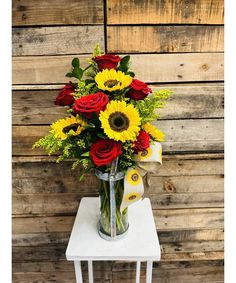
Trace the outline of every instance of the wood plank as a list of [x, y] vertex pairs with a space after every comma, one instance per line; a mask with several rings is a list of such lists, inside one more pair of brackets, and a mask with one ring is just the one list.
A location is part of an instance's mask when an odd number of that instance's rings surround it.
[[[156, 222], [157, 229], [163, 231], [181, 230], [210, 229], [222, 229], [224, 224], [223, 221], [224, 212], [223, 208], [190, 208], [188, 209], [175, 209], [171, 210], [167, 209], [157, 210], [153, 210], [154, 217]], [[31, 233], [52, 232], [64, 232], [71, 231], [75, 216], [41, 216], [33, 217], [29, 215], [25, 215], [28, 217], [21, 217], [23, 216], [13, 218], [13, 234]]]
[[32, 26], [35, 25], [64, 25], [71, 24], [69, 25], [84, 24], [102, 24], [104, 20], [103, 19], [103, 0], [92, 1], [94, 0], [80, 0], [78, 5], [78, 0], [55, 0], [45, 1], [47, 0], [40, 1], [40, 6], [37, 0], [13, 0], [12, 18], [13, 22], [13, 26], [23, 25], [27, 26], [28, 25]]
[[[160, 268], [156, 269], [153, 269], [153, 274], [152, 278], [153, 282], [164, 283], [190, 283], [188, 282], [195, 283], [203, 282], [206, 283], [224, 283], [224, 268], [222, 263], [218, 266], [213, 265], [212, 267], [209, 261], [207, 264], [197, 267], [191, 267], [188, 263], [179, 268], [164, 269]], [[117, 283], [122, 282], [126, 283], [130, 283], [134, 282], [135, 278], [135, 271], [125, 270], [121, 271], [113, 271], [113, 278], [112, 282]], [[143, 268], [141, 271], [141, 277], [140, 282], [142, 283], [146, 282], [146, 272]]]
[[[173, 92], [166, 105], [163, 109], [159, 109], [157, 113], [160, 113], [162, 119], [201, 118], [222, 118], [224, 115], [224, 89], [221, 83], [206, 85], [202, 86], [193, 84], [184, 86], [173, 85], [169, 87]], [[54, 100], [58, 93], [58, 90], [24, 90], [20, 91], [13, 91], [13, 125], [28, 124], [47, 124], [52, 122], [65, 116], [67, 107], [54, 106]], [[150, 86], [154, 90], [166, 88], [155, 85]]]
[[[175, 242], [182, 243], [194, 241], [202, 242], [207, 241], [220, 241], [224, 240], [224, 229], [202, 229], [188, 230], [166, 231], [157, 231], [160, 242], [163, 245], [167, 243], [171, 243]], [[70, 235], [70, 231], [66, 232], [55, 232], [45, 233], [47, 232], [39, 233], [30, 233], [30, 234], [26, 232], [22, 234], [13, 234], [12, 239], [12, 246], [39, 246], [58, 245], [67, 244], [69, 240]]]
[[[98, 188], [97, 192], [84, 194], [79, 193], [67, 194], [64, 193], [60, 194], [37, 194], [29, 195], [27, 194], [13, 195], [13, 206], [12, 211], [13, 215], [23, 215], [27, 214], [32, 215], [51, 215], [74, 214], [77, 212], [80, 201], [82, 197], [91, 196], [98, 196]], [[152, 205], [152, 209], [165, 209], [188, 208], [201, 208], [220, 207], [224, 207], [224, 197], [223, 193], [199, 193], [175, 194], [161, 194], [157, 195], [151, 194], [145, 194], [145, 196], [150, 198]]]
[[[224, 52], [224, 26], [107, 26], [107, 44], [108, 52], [115, 53], [159, 53], [192, 52]], [[130, 38], [133, 40], [126, 40]]]
[[12, 38], [13, 42], [13, 56], [38, 55], [80, 54], [81, 53], [91, 53], [94, 47], [98, 42], [102, 49], [104, 49], [104, 26], [64, 26], [60, 27], [48, 27], [24, 28], [13, 28]]
[[176, 23], [181, 24], [224, 24], [224, 0], [209, 0], [187, 1], [178, 1], [172, 0], [164, 1], [152, 0], [144, 1], [139, 0], [137, 1], [130, 0], [126, 1], [118, 0], [109, 0], [107, 3], [107, 23], [110, 24], [166, 24], [170, 23], [172, 24]]
[[[50, 166], [50, 171], [47, 178], [43, 178], [35, 175], [35, 169], [39, 173], [45, 169], [44, 164], [36, 164], [30, 163], [26, 168], [19, 163], [18, 168], [14, 165], [13, 178], [13, 194], [37, 194], [42, 193], [46, 194], [63, 193], [78, 193], [78, 186], [80, 194], [96, 194], [99, 187], [99, 180], [92, 174], [86, 175], [83, 181], [78, 180], [78, 174], [79, 170], [75, 170], [74, 174], [70, 174], [69, 168], [65, 167], [61, 168], [69, 171], [64, 171], [64, 174], [56, 177], [56, 172], [60, 171], [55, 168], [55, 173], [52, 172], [54, 166]], [[154, 194], [161, 194], [166, 193], [170, 194], [183, 193], [216, 193], [223, 192], [224, 184], [224, 176], [220, 174], [221, 175], [193, 176], [170, 176], [160, 177], [151, 175], [149, 179], [149, 188], [148, 192]], [[57, 167], [61, 167], [61, 165], [56, 165]], [[24, 176], [20, 176], [21, 172]], [[203, 164], [200, 160], [199, 163]]]
[[[36, 184], [40, 178], [45, 180], [45, 183], [41, 183], [33, 189], [31, 190], [25, 186], [21, 188], [16, 186], [13, 192], [18, 193], [38, 193], [47, 192], [45, 193], [54, 192], [77, 192], [78, 188], [77, 187], [78, 182], [79, 168], [76, 170], [70, 170], [71, 166], [71, 161], [65, 161], [61, 164], [55, 163], [55, 158], [49, 157], [34, 157], [24, 158], [26, 157], [17, 158], [16, 156], [13, 160], [13, 179], [19, 180], [22, 179], [34, 179]], [[151, 178], [151, 187], [153, 182], [152, 178], [165, 177], [169, 178], [176, 177], [183, 178], [194, 177], [199, 178], [205, 176], [219, 175], [218, 178], [223, 178], [224, 170], [224, 162], [222, 154], [197, 154], [193, 155], [185, 154], [183, 155], [163, 156], [164, 165], [160, 167]], [[86, 185], [92, 186], [91, 191], [98, 185], [97, 180], [93, 174], [90, 174], [86, 181], [81, 181], [81, 193], [87, 192]], [[177, 185], [172, 189], [168, 189], [168, 186], [162, 189], [156, 189], [156, 193], [165, 192], [190, 192], [194, 189], [179, 189]], [[67, 185], [65, 182], [69, 179], [68, 184], [69, 185], [75, 184], [70, 189], [66, 189]], [[196, 191], [203, 192], [207, 189], [196, 189]], [[55, 183], [50, 184], [50, 180], [55, 180]], [[219, 189], [213, 189], [216, 193]], [[43, 185], [44, 189], [39, 188]], [[58, 184], [59, 188], [55, 189]], [[212, 189], [207, 190], [212, 191]]]
[[[205, 81], [216, 81], [224, 79], [223, 72], [223, 53], [183, 53], [181, 54], [151, 54], [133, 55], [131, 56], [132, 68], [135, 72], [138, 79], [142, 80], [149, 83], [172, 82]], [[63, 76], [69, 71], [72, 58], [76, 57], [78, 55], [67, 55], [63, 56], [44, 56], [42, 61], [42, 56], [13, 57], [13, 84], [53, 84], [64, 83], [68, 80]], [[88, 55], [79, 55], [82, 65], [85, 65], [85, 61]]]
[[[57, 278], [57, 282], [75, 282], [73, 281], [62, 281], [66, 278], [71, 278], [71, 274], [66, 277], [65, 272], [74, 274], [74, 267], [72, 262], [61, 261], [59, 262], [37, 262], [13, 263], [13, 279], [18, 279], [17, 283], [28, 282], [30, 281], [24, 281], [24, 273], [26, 276], [25, 278], [30, 278], [34, 279], [38, 278], [42, 280], [46, 274], [59, 274], [62, 276], [54, 275], [59, 278]], [[153, 279], [158, 279], [158, 275], [160, 271], [161, 274], [165, 273], [168, 280], [176, 273], [176, 270], [182, 270], [186, 277], [186, 272], [190, 277], [191, 271], [193, 278], [195, 273], [202, 274], [208, 271], [208, 277], [210, 272], [214, 268], [218, 270], [217, 274], [219, 274], [219, 270], [222, 270], [223, 262], [222, 260], [216, 260], [206, 261], [202, 260], [200, 261], [172, 262], [168, 262], [162, 261], [154, 265], [154, 274]], [[127, 274], [127, 278], [123, 278], [122, 282], [133, 282], [135, 277], [130, 281], [130, 277], [134, 276], [135, 264], [127, 262], [123, 263], [117, 262], [113, 265], [111, 270], [110, 264], [106, 262], [94, 262], [94, 269], [96, 278], [96, 282], [100, 282], [98, 278], [104, 278], [104, 282], [108, 282], [106, 278], [110, 278], [111, 274], [111, 271], [116, 273], [120, 272], [124, 272]], [[82, 267], [86, 280], [87, 276], [86, 264], [82, 263]], [[142, 277], [144, 277], [145, 268], [145, 264], [142, 264]], [[163, 281], [166, 282], [171, 282], [173, 281]]]
[[[67, 245], [51, 245], [49, 246], [37, 246], [29, 247], [31, 246], [21, 247], [13, 247], [13, 261], [16, 262], [22, 262], [23, 258], [23, 262], [27, 262], [48, 261], [62, 261], [66, 259], [65, 257], [65, 253]], [[175, 259], [174, 254], [176, 255], [187, 254], [194, 254], [194, 252], [188, 252], [187, 250], [195, 250], [196, 253], [202, 253], [201, 259], [205, 259], [204, 258], [203, 254], [206, 253], [210, 252], [214, 253], [221, 252], [222, 247], [222, 243], [219, 247], [220, 251], [211, 251], [211, 249], [214, 249], [214, 245], [216, 246], [217, 245], [214, 241], [210, 243], [212, 243], [213, 247], [208, 246], [208, 248], [204, 247], [202, 251], [201, 246], [202, 245], [198, 242], [193, 242], [193, 245], [191, 249], [191, 243], [188, 244], [186, 243], [182, 245], [182, 251], [184, 251], [185, 250], [184, 246], [188, 246], [190, 247], [186, 249], [186, 252], [178, 252], [174, 251], [174, 253], [170, 253], [166, 252], [166, 253], [163, 250], [163, 259], [164, 259], [166, 255], [169, 261], [171, 260], [171, 256]], [[209, 251], [204, 251], [204, 249], [209, 249]], [[186, 260], [186, 258], [184, 259], [183, 257], [182, 261]]]
[[210, 228], [223, 228], [224, 222], [223, 208], [213, 208], [203, 209], [205, 208], [200, 209], [194, 208], [196, 209], [190, 209], [162, 210], [153, 210], [154, 218], [156, 223], [156, 227], [161, 230], [165, 230], [182, 229]]
[[[165, 141], [163, 144], [163, 152], [178, 152], [201, 151], [223, 151], [224, 129], [224, 123], [222, 119], [200, 119], [198, 120], [172, 120], [171, 122], [168, 120], [160, 120], [154, 123], [156, 126], [166, 134]], [[41, 149], [32, 149], [33, 143], [48, 133], [49, 129], [49, 126], [13, 126], [13, 155], [45, 155], [45, 152]]]

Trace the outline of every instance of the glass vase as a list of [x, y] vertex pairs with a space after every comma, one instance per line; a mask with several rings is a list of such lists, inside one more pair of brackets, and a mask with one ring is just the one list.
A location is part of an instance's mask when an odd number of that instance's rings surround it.
[[[121, 212], [120, 211], [120, 207], [122, 202], [124, 191], [124, 174], [121, 172], [117, 172], [113, 177], [113, 189], [110, 181], [110, 175], [107, 173], [103, 173], [97, 170], [95, 174], [100, 180], [99, 196], [100, 200], [100, 214], [98, 226], [98, 232], [101, 237], [107, 240], [115, 240], [119, 239], [123, 237], [127, 234], [129, 225], [128, 220], [128, 207]], [[113, 227], [111, 226], [113, 222]]]

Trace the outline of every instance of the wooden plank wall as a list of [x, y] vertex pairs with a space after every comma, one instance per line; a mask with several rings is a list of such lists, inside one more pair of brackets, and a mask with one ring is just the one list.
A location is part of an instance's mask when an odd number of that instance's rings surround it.
[[[59, 165], [54, 163], [54, 157], [47, 157], [42, 150], [31, 150], [32, 143], [46, 133], [50, 123], [64, 114], [64, 109], [54, 106], [53, 101], [58, 91], [67, 80], [64, 76], [70, 66], [70, 61], [75, 55], [85, 59], [91, 51], [94, 45], [98, 43], [109, 52], [121, 54], [131, 53], [133, 66], [138, 78], [152, 84], [153, 88], [171, 88], [174, 92], [165, 109], [161, 109], [161, 119], [156, 122], [159, 128], [166, 132], [166, 141], [164, 145], [164, 164], [150, 179], [151, 188], [146, 194], [152, 200], [153, 211], [162, 248], [162, 261], [154, 265], [153, 282], [164, 283], [200, 283], [223, 282], [223, 209], [224, 203], [223, 196], [223, 120], [224, 116], [223, 73], [223, 45], [224, 41], [223, 16], [224, 5], [223, 0], [151, 0], [87, 0], [52, 0], [48, 1], [24, 0], [13, 0], [13, 283], [40, 282], [75, 283], [73, 265], [65, 260], [65, 251], [69, 236], [80, 199], [85, 196], [96, 196], [98, 183], [94, 176], [90, 175], [86, 178], [86, 182], [78, 183], [78, 171], [69, 171], [70, 161]], [[95, 282], [132, 283], [135, 279], [135, 267], [133, 263], [118, 262], [106, 263], [99, 262], [94, 265], [95, 271]], [[141, 282], [145, 282], [145, 270], [143, 265]], [[84, 274], [87, 281], [87, 266], [83, 264]]]

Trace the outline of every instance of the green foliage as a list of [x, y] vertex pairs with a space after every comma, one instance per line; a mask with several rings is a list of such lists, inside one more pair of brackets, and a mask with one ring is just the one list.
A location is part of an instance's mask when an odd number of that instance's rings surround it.
[[84, 81], [78, 81], [77, 87], [73, 96], [74, 96], [75, 99], [77, 99], [81, 97], [89, 94], [94, 93], [97, 91], [97, 88], [94, 82], [92, 84], [92, 82], [88, 84]]
[[64, 145], [63, 141], [59, 139], [57, 139], [53, 133], [51, 133], [46, 136], [42, 138], [38, 141], [34, 143], [33, 148], [36, 148], [41, 147], [50, 155], [62, 149]]
[[160, 115], [156, 113], [156, 109], [164, 107], [165, 103], [163, 100], [165, 100], [169, 97], [172, 92], [170, 90], [166, 89], [164, 90], [155, 91], [153, 95], [150, 95], [144, 99], [135, 101], [133, 99], [131, 102], [138, 110], [143, 124], [149, 122], [150, 122], [160, 117]]
[[120, 156], [119, 161], [118, 169], [121, 171], [125, 171], [130, 167], [134, 166], [135, 165], [134, 154], [133, 147], [133, 143], [129, 142], [127, 142], [123, 144], [123, 154]]

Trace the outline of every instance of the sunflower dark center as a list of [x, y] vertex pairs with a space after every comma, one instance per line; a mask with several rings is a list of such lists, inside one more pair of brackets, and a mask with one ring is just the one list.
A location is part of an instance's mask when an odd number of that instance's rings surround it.
[[136, 195], [130, 195], [132, 196], [128, 196], [130, 197], [127, 199], [132, 200], [136, 199]]
[[64, 127], [62, 131], [64, 131], [62, 132], [66, 134], [71, 130], [73, 130], [75, 133], [80, 125], [77, 123], [73, 123], [75, 124], [72, 124], [68, 126]]
[[109, 124], [110, 126], [114, 131], [121, 132], [128, 129], [129, 125], [129, 120], [127, 116], [124, 113], [120, 112], [115, 112], [111, 114], [109, 118]]
[[110, 88], [112, 88], [112, 87], [117, 85], [118, 83], [119, 85], [119, 81], [115, 80], [109, 80], [105, 82], [104, 85]]
[[132, 174], [131, 178], [134, 182], [138, 180], [139, 178], [138, 174], [137, 173], [133, 173], [135, 174]]

